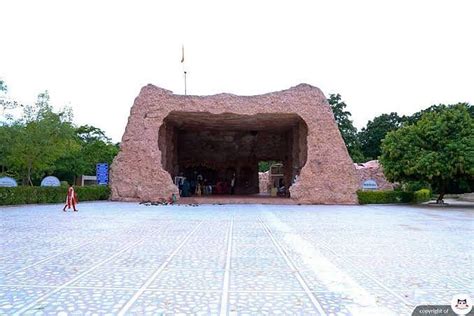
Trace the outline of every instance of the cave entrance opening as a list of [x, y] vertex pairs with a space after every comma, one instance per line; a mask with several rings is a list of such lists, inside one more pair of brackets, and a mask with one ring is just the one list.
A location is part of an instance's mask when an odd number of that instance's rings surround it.
[[[285, 197], [289, 196], [289, 185], [285, 181], [285, 164], [281, 161], [275, 161], [260, 161], [258, 165], [259, 165], [259, 194], [262, 196], [281, 197]], [[291, 182], [290, 185], [294, 182], [294, 177]]]
[[165, 118], [159, 132], [159, 140], [158, 145], [162, 155], [162, 163], [165, 170], [170, 174], [171, 178], [180, 189], [181, 196], [195, 196], [193, 197], [224, 195], [246, 196], [259, 194], [259, 162], [266, 161], [282, 162], [281, 175], [278, 181], [280, 186], [284, 185], [286, 194], [278, 196], [289, 197], [289, 189], [305, 164], [307, 157], [307, 127], [305, 123], [297, 114], [281, 113], [263, 113], [252, 115], [244, 115], [231, 113], [213, 114], [206, 112], [183, 112], [173, 111]]

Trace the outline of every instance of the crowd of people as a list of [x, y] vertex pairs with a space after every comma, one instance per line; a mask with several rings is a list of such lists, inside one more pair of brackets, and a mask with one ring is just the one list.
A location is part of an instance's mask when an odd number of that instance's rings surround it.
[[220, 194], [235, 194], [236, 179], [235, 172], [229, 180], [219, 179], [214, 183], [205, 178], [204, 178], [202, 174], [198, 174], [194, 177], [188, 177], [180, 176], [175, 178], [175, 184], [178, 186], [181, 198], [182, 197], [199, 196], [205, 195]]

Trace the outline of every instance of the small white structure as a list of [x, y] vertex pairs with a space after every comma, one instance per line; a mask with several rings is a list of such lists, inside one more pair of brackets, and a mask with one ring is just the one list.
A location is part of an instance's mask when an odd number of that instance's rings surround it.
[[10, 177], [0, 177], [0, 187], [16, 187], [18, 186], [16, 180]]
[[81, 186], [89, 185], [93, 185], [97, 184], [97, 178], [96, 176], [92, 176], [82, 175], [81, 178]]
[[362, 186], [363, 190], [377, 190], [378, 188], [378, 186], [375, 180], [370, 179], [365, 181], [364, 181]]
[[60, 181], [57, 177], [51, 176], [46, 176], [41, 182], [41, 186], [46, 187], [59, 187], [60, 185]]

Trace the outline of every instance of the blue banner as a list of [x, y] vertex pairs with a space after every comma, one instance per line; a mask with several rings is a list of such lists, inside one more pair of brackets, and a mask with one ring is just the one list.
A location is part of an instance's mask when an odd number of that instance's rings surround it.
[[108, 183], [108, 163], [98, 163], [96, 166], [96, 170], [97, 184], [100, 185], [107, 185]]

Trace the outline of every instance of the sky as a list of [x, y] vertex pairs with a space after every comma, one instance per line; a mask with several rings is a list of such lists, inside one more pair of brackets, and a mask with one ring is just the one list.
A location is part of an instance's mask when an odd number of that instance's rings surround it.
[[286, 89], [301, 83], [307, 83], [320, 88], [325, 94], [340, 93], [347, 104], [355, 126], [360, 129], [371, 119], [383, 113], [410, 114], [434, 104], [474, 101], [474, 0], [394, 0], [260, 1], [180, 1], [104, 1], [48, 1], [0, 0], [0, 78], [9, 86], [8, 97], [26, 103], [34, 103], [38, 93], [47, 89], [51, 96], [51, 103], [57, 107], [72, 106], [76, 125], [88, 124], [101, 128], [115, 141], [120, 141], [133, 103], [142, 86], [150, 83], [180, 94], [184, 93], [183, 66], [180, 62], [182, 44], [185, 48], [185, 66], [188, 73], [188, 94], [205, 95], [225, 92], [242, 95], [253, 95]]

